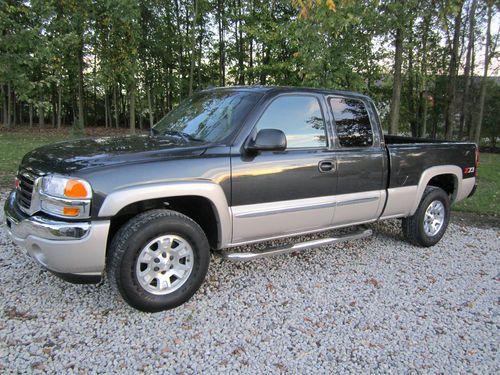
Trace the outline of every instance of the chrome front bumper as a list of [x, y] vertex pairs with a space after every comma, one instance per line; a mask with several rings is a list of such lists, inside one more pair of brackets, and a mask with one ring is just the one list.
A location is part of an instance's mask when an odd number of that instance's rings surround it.
[[25, 249], [28, 254], [44, 267], [57, 274], [90, 277], [101, 276], [105, 266], [105, 258], [108, 233], [110, 224], [109, 220], [90, 222], [68, 222], [51, 220], [39, 215], [28, 216], [18, 209], [15, 200], [15, 190], [9, 195], [4, 208], [5, 216], [8, 233], [13, 242]]

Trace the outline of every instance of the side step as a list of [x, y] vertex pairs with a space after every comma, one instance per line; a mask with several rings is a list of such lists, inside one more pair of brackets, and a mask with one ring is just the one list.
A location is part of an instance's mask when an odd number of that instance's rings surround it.
[[257, 259], [271, 256], [284, 254], [301, 251], [308, 249], [337, 243], [345, 241], [365, 238], [372, 235], [372, 229], [361, 229], [349, 234], [343, 235], [342, 236], [326, 238], [288, 245], [281, 247], [271, 247], [266, 249], [253, 252], [234, 252], [222, 251], [221, 254], [224, 258], [233, 261], [244, 261]]

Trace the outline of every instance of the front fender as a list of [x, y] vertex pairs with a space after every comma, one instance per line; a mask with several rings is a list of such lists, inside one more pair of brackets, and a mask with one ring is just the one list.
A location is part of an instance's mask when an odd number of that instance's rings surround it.
[[114, 217], [121, 209], [131, 204], [141, 201], [152, 199], [157, 199], [182, 196], [198, 196], [208, 199], [214, 206], [218, 220], [218, 224], [219, 236], [221, 247], [224, 247], [232, 241], [232, 222], [227, 200], [222, 189], [218, 184], [207, 181], [184, 181], [180, 182], [154, 183], [128, 187], [119, 189], [109, 194], [105, 199], [99, 211], [98, 216], [104, 218]]

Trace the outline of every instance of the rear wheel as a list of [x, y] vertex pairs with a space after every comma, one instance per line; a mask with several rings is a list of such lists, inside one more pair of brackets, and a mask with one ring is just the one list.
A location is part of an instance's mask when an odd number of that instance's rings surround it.
[[138, 215], [125, 224], [116, 234], [111, 244], [107, 269], [109, 278], [112, 285], [121, 295], [128, 304], [142, 311], [153, 312], [174, 308], [190, 299], [202, 283], [207, 273], [209, 262], [209, 243], [203, 231], [198, 224], [185, 215], [169, 210], [152, 210]]
[[403, 233], [408, 241], [414, 245], [428, 247], [432, 246], [439, 242], [446, 230], [449, 222], [450, 214], [450, 201], [446, 192], [439, 187], [428, 186], [425, 190], [421, 201], [414, 215], [403, 219], [402, 224]]

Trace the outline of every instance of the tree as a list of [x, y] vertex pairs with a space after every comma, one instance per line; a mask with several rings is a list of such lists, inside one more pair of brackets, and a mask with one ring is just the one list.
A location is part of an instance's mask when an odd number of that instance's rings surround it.
[[462, 11], [464, 2], [463, 0], [459, 0], [454, 6], [453, 39], [449, 42], [450, 59], [448, 81], [445, 121], [445, 139], [451, 139], [452, 137], [454, 124], [455, 108], [454, 109], [455, 102], [457, 81], [460, 39], [462, 16]]
[[476, 123], [474, 141], [479, 145], [481, 138], [481, 130], [483, 119], [484, 109], [486, 94], [489, 65], [494, 54], [495, 53], [499, 35], [500, 34], [498, 31], [493, 43], [491, 36], [491, 26], [493, 14], [494, 0], [487, 0], [487, 20], [486, 37], [484, 59], [484, 63], [483, 76], [481, 82], [479, 105], [479, 112]]

